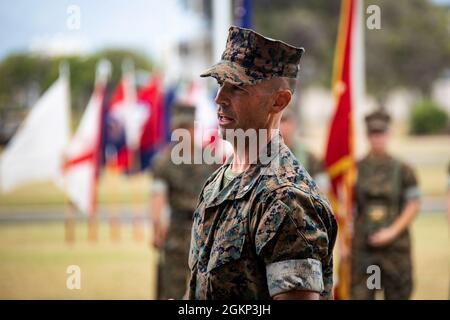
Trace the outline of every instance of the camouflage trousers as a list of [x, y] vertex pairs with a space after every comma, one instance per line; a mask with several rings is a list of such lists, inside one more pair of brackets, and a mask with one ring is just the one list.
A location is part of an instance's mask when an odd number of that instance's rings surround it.
[[409, 251], [400, 251], [376, 249], [361, 249], [352, 251], [352, 270], [351, 293], [351, 298], [355, 300], [374, 300], [377, 289], [370, 289], [367, 282], [368, 278], [374, 274], [373, 270], [368, 272], [368, 267], [372, 265], [379, 266], [380, 270], [380, 283], [386, 300], [408, 300], [411, 295], [413, 287], [412, 266], [411, 255]]
[[189, 250], [190, 246], [191, 226], [191, 221], [187, 222], [183, 221], [183, 222], [176, 221], [169, 226], [166, 242], [160, 254], [160, 261], [158, 267], [158, 299], [181, 299], [185, 293], [190, 272], [188, 265]]

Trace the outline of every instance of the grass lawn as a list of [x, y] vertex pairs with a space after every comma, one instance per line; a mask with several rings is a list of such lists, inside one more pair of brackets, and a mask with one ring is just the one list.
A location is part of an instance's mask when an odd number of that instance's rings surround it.
[[[100, 203], [145, 203], [149, 200], [150, 184], [151, 182], [149, 173], [145, 173], [130, 177], [123, 176], [115, 172], [108, 171], [103, 173], [100, 179], [98, 193], [98, 199]], [[65, 202], [64, 193], [51, 182], [38, 182], [28, 184], [20, 187], [9, 193], [0, 193], [0, 212], [4, 212], [3, 208], [30, 206], [62, 206]]]
[[414, 257], [415, 290], [413, 295], [413, 299], [450, 299], [450, 251], [449, 224], [445, 214], [431, 214], [419, 216], [414, 223], [412, 230]]
[[[147, 241], [135, 242], [132, 238], [130, 225], [122, 225], [122, 240], [117, 243], [110, 242], [108, 225], [102, 224], [99, 231], [100, 238], [98, 244], [91, 244], [86, 241], [86, 225], [81, 223], [76, 228], [77, 241], [71, 248], [64, 243], [64, 229], [62, 223], [48, 223], [0, 224], [0, 299], [153, 299], [154, 295], [156, 253], [147, 247]], [[415, 299], [449, 299], [450, 276], [449, 237], [447, 224], [444, 214], [420, 215], [413, 227], [416, 288], [413, 297]], [[69, 265], [78, 265], [81, 269], [81, 290], [66, 289], [66, 270]]]
[[[87, 229], [85, 224], [78, 224], [76, 231], [77, 242], [71, 247], [64, 243], [64, 226], [60, 223], [47, 223], [30, 224], [0, 224], [0, 299], [152, 299], [154, 295], [154, 264], [158, 255], [147, 246], [148, 241], [136, 242], [132, 239], [131, 225], [123, 225], [121, 231], [121, 241], [113, 244], [109, 239], [109, 230], [106, 224], [100, 226], [98, 243], [92, 244], [87, 241]], [[66, 270], [69, 265], [78, 265], [81, 270], [81, 290], [69, 290], [66, 286], [67, 275]]]

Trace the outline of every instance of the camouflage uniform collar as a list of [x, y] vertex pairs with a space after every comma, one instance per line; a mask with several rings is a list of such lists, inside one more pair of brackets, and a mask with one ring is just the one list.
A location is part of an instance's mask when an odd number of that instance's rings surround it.
[[[244, 173], [251, 169], [252, 167], [257, 166], [266, 166], [271, 163], [274, 158], [279, 155], [282, 146], [286, 146], [282, 137], [279, 131], [274, 135], [270, 141], [269, 141], [264, 149], [260, 151], [258, 159], [255, 163], [250, 165], [250, 168], [245, 171]], [[235, 155], [231, 155], [225, 162], [224, 166], [231, 165]], [[263, 164], [261, 161], [263, 154], [265, 157]]]
[[219, 170], [219, 171], [209, 184], [204, 188], [203, 197], [208, 208], [209, 207], [219, 205], [226, 200], [233, 200], [242, 198], [251, 190], [263, 175], [272, 175], [276, 174], [276, 163], [274, 163], [279, 155], [281, 150], [287, 149], [280, 134], [276, 134], [272, 139], [264, 150], [265, 154], [270, 154], [264, 163], [260, 161], [251, 165], [248, 169], [237, 176], [226, 186], [221, 190], [221, 186], [224, 173], [231, 164], [233, 160], [233, 156], [229, 157], [224, 165]]
[[369, 152], [365, 158], [366, 159], [370, 161], [379, 162], [391, 161], [393, 158], [390, 154], [386, 153], [377, 155], [371, 152]]

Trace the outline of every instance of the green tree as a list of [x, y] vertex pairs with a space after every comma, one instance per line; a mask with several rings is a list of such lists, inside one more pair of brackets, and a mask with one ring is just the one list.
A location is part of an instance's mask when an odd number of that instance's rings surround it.
[[17, 109], [25, 107], [23, 96], [33, 87], [37, 88], [40, 95], [58, 78], [59, 72], [59, 67], [62, 62], [68, 62], [70, 69], [71, 98], [75, 118], [78, 118], [81, 113], [84, 109], [92, 93], [95, 77], [96, 64], [100, 59], [105, 58], [111, 61], [112, 66], [111, 87], [115, 87], [120, 80], [122, 68], [122, 62], [126, 59], [130, 59], [134, 62], [136, 69], [152, 70], [152, 65], [145, 55], [130, 50], [120, 49], [105, 49], [92, 55], [81, 57], [77, 56], [51, 57], [21, 53], [8, 56], [0, 63], [0, 111], [6, 109]]
[[[368, 5], [375, 4], [381, 8], [381, 30], [365, 30], [366, 78], [368, 92], [383, 101], [390, 88], [400, 86], [420, 90], [424, 96], [428, 96], [432, 82], [441, 75], [444, 70], [450, 67], [450, 52], [449, 9], [435, 4], [428, 0], [366, 0], [364, 10], [365, 18], [369, 17], [365, 12]], [[306, 51], [301, 63], [301, 79], [306, 85], [319, 84], [330, 87], [333, 60], [339, 20], [340, 1], [318, 0], [283, 0], [277, 1], [259, 0], [255, 2], [255, 27], [257, 31], [293, 44], [304, 46]]]
[[431, 101], [425, 100], [414, 106], [411, 115], [411, 133], [419, 135], [432, 134], [444, 133], [448, 126], [448, 117], [445, 111], [444, 111]]
[[420, 90], [425, 97], [429, 96], [432, 83], [440, 76], [446, 68], [450, 68], [450, 52], [449, 11], [434, 5], [430, 1], [422, 0], [399, 0], [395, 1], [381, 0], [366, 1], [366, 4], [377, 4], [381, 9], [381, 30], [366, 30], [366, 80], [369, 91], [380, 98], [384, 98], [388, 90], [395, 86], [402, 86]]
[[302, 1], [286, 0], [276, 1], [260, 0], [255, 2], [254, 22], [256, 30], [270, 37], [282, 40], [297, 46], [301, 46], [305, 48], [305, 53], [302, 58], [300, 76], [301, 82], [307, 85], [316, 84], [328, 86], [330, 85], [335, 40], [339, 18], [340, 3], [338, 1], [320, 0], [306, 0]]

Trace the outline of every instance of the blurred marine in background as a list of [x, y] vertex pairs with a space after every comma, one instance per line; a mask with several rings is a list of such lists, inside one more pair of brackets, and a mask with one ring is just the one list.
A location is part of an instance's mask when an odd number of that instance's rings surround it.
[[[358, 173], [355, 192], [356, 202], [356, 211], [354, 219], [354, 237], [352, 247], [352, 299], [375, 299], [377, 281], [384, 290], [384, 299], [397, 299], [402, 300], [409, 299], [413, 288], [411, 249], [409, 226], [418, 212], [420, 193], [415, 173], [412, 168], [391, 156], [387, 150], [389, 138], [389, 130], [390, 116], [382, 110], [378, 110], [365, 117], [370, 148], [369, 154], [357, 163]], [[368, 276], [374, 274], [372, 270], [377, 270], [378, 266], [380, 271], [380, 279], [373, 278], [373, 283], [368, 283]]]
[[[161, 150], [155, 157], [152, 167], [153, 176], [151, 214], [154, 234], [153, 241], [154, 247], [161, 250], [158, 268], [158, 299], [181, 299], [185, 291], [189, 273], [188, 260], [192, 220], [192, 216], [202, 186], [208, 176], [218, 167], [213, 165], [187, 163], [175, 164], [170, 157], [175, 144], [170, 144]], [[194, 133], [195, 107], [179, 103], [173, 107], [172, 124], [173, 129], [183, 129], [189, 132], [191, 150], [191, 156], [196, 152], [200, 152], [194, 141]], [[170, 208], [170, 218], [167, 217], [167, 203]]]
[[306, 148], [301, 142], [297, 134], [298, 122], [294, 111], [291, 106], [286, 108], [282, 116], [280, 124], [280, 131], [285, 143], [299, 161], [305, 168], [308, 173], [309, 173], [316, 183], [321, 191], [326, 194], [329, 190], [330, 186], [330, 181], [323, 161]]

